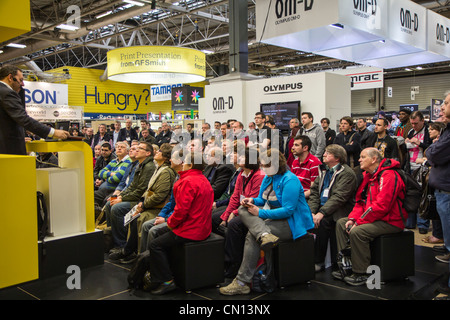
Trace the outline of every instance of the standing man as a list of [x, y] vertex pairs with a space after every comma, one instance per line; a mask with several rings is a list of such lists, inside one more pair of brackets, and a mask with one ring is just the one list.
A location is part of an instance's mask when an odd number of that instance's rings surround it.
[[19, 93], [24, 85], [22, 72], [18, 67], [7, 65], [0, 68], [0, 154], [9, 154], [26, 155], [25, 136], [25, 130], [29, 131], [41, 137], [46, 137], [60, 139], [65, 139], [71, 135], [68, 131], [53, 129], [35, 120], [27, 115], [24, 105], [18, 93]]
[[341, 132], [336, 137], [334, 143], [343, 146], [347, 153], [347, 164], [352, 168], [358, 167], [358, 162], [361, 150], [360, 147], [360, 141], [361, 137], [353, 128], [353, 119], [349, 116], [341, 118], [340, 127]]
[[368, 146], [369, 147], [373, 147], [377, 149], [381, 154], [385, 158], [391, 158], [397, 160], [399, 160], [398, 150], [398, 146], [396, 141], [388, 135], [387, 131], [389, 124], [387, 118], [379, 118], [375, 124], [374, 132], [376, 135], [372, 137]]
[[114, 124], [114, 130], [111, 135], [112, 135], [112, 145], [115, 146], [118, 141], [119, 134], [121, 127], [121, 123], [118, 119]]
[[[408, 133], [405, 141], [408, 152], [409, 162], [409, 168], [407, 167], [411, 173], [416, 169], [420, 168], [421, 164], [416, 163], [416, 160], [424, 157], [424, 152], [432, 143], [432, 142], [429, 136], [428, 126], [425, 122], [423, 114], [419, 111], [414, 111], [410, 117], [410, 121], [412, 128]], [[408, 165], [408, 162], [405, 164]]]
[[363, 150], [368, 147], [371, 147], [371, 141], [375, 135], [373, 131], [369, 130], [367, 127], [366, 119], [362, 118], [359, 118], [356, 124], [358, 132], [361, 137], [361, 141], [360, 144], [361, 150]]
[[328, 118], [325, 118], [321, 119], [321, 125], [323, 130], [325, 134], [326, 142], [326, 146], [327, 146], [334, 143], [334, 140], [336, 136], [336, 132], [329, 127], [330, 123], [330, 121]]
[[[432, 144], [425, 152], [428, 161], [432, 166], [429, 177], [429, 185], [435, 189], [436, 202], [437, 210], [439, 214], [442, 225], [444, 243], [447, 250], [447, 253], [441, 256], [435, 256], [438, 261], [449, 263], [450, 253], [450, 91], [447, 91], [444, 103], [441, 108], [442, 118], [446, 125], [446, 129], [441, 135], [438, 141]], [[450, 293], [450, 278], [447, 278], [447, 285], [441, 285], [437, 290], [444, 294], [447, 294], [447, 300]]]
[[[321, 159], [325, 149], [326, 145], [326, 139], [325, 134], [322, 128], [317, 124], [313, 123], [314, 119], [312, 114], [308, 112], [303, 112], [301, 118], [303, 126], [303, 130], [299, 130], [298, 135], [305, 135], [309, 137], [312, 143], [312, 146], [310, 152], [319, 159]], [[300, 132], [303, 131], [303, 133]]]
[[127, 119], [125, 128], [120, 129], [118, 140], [119, 141], [125, 141], [127, 142], [130, 147], [133, 140], [139, 140], [138, 134], [137, 133], [132, 127], [132, 121], [131, 119]]
[[409, 109], [405, 108], [405, 109], [400, 110], [399, 114], [398, 114], [400, 122], [400, 124], [398, 125], [394, 134], [396, 136], [402, 137], [406, 140], [408, 132], [412, 129], [412, 126], [410, 122], [410, 118], [411, 112]]

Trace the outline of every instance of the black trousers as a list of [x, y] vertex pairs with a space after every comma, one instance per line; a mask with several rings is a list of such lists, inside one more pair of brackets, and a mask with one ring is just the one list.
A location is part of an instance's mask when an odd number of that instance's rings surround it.
[[212, 217], [212, 228], [213, 232], [223, 236], [225, 239], [224, 249], [225, 273], [225, 278], [233, 278], [236, 276], [243, 258], [243, 254], [246, 235], [247, 235], [248, 229], [241, 220], [240, 216], [236, 216], [228, 222], [225, 234], [218, 226], [223, 221], [220, 217], [227, 207], [222, 210], [223, 206], [213, 210]]
[[150, 252], [150, 269], [151, 281], [154, 283], [162, 283], [173, 279], [173, 275], [171, 271], [170, 262], [170, 257], [169, 257], [171, 249], [175, 246], [194, 241], [189, 239], [183, 238], [178, 236], [170, 230], [164, 234], [158, 237], [151, 242], [149, 250]]
[[331, 262], [333, 266], [336, 266], [337, 251], [336, 228], [336, 223], [332, 217], [324, 217], [321, 221], [318, 228], [311, 230], [316, 236], [315, 243], [315, 263], [318, 264], [324, 263], [327, 251], [328, 246], [328, 242], [330, 242], [330, 246]]

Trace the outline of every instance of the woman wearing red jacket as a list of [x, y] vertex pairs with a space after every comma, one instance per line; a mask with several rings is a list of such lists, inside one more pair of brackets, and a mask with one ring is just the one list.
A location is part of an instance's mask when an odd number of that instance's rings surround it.
[[353, 275], [344, 277], [338, 272], [333, 272], [334, 277], [343, 280], [350, 285], [364, 285], [368, 277], [366, 272], [371, 260], [370, 249], [370, 243], [378, 236], [391, 233], [402, 232], [407, 218], [407, 213], [402, 204], [405, 195], [406, 187], [400, 175], [393, 169], [400, 168], [400, 163], [393, 159], [384, 159], [376, 148], [366, 148], [361, 153], [359, 161], [361, 169], [365, 171], [363, 175], [363, 180], [356, 193], [356, 203], [348, 217], [339, 219], [336, 226], [336, 233], [338, 250], [344, 249], [350, 240], [352, 267]]
[[150, 252], [149, 259], [151, 282], [150, 288], [155, 289], [150, 292], [156, 294], [163, 294], [176, 289], [169, 262], [169, 253], [172, 247], [184, 243], [192, 241], [201, 241], [206, 239], [211, 233], [211, 209], [214, 198], [214, 193], [210, 184], [202, 172], [205, 166], [202, 155], [197, 155], [193, 153], [189, 153], [184, 160], [183, 167], [183, 171], [179, 171], [179, 180], [174, 184], [173, 191], [176, 205], [172, 214], [167, 221], [167, 225], [170, 230], [166, 233], [153, 240], [149, 248]]

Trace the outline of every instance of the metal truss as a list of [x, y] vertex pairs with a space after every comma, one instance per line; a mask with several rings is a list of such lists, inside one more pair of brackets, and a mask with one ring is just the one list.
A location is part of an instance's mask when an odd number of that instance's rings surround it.
[[[30, 0], [32, 31], [9, 41], [27, 44], [27, 49], [13, 49], [4, 47], [5, 43], [0, 43], [0, 47], [4, 52], [0, 56], [0, 63], [10, 63], [19, 64], [32, 61], [34, 66], [43, 72], [60, 67], [73, 66], [77, 67], [105, 69], [107, 64], [107, 51], [119, 47], [157, 45], [189, 47], [204, 51], [207, 55], [207, 77], [211, 78], [228, 73], [229, 57], [229, 4], [229, 0], [156, 0], [154, 9], [151, 0], [134, 0], [141, 2], [144, 6], [134, 6], [126, 3], [122, 0]], [[260, 76], [270, 77], [291, 74], [307, 73], [347, 67], [356, 64], [261, 43], [256, 40], [256, 29], [255, 4], [257, 0], [239, 0], [248, 2], [248, 57], [249, 73]], [[447, 16], [449, 15], [450, 0], [413, 0], [424, 6]], [[65, 31], [57, 28], [60, 24], [67, 23], [71, 18], [71, 12], [66, 11], [71, 6], [79, 7], [80, 29], [75, 31]], [[436, 67], [445, 70], [445, 63]], [[402, 70], [395, 70], [396, 74]]]

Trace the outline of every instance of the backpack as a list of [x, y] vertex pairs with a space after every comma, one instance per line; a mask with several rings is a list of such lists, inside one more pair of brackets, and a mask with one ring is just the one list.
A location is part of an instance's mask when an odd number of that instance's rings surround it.
[[262, 252], [261, 257], [258, 262], [254, 275], [252, 279], [252, 290], [256, 292], [265, 292], [270, 293], [275, 291], [277, 286], [273, 270], [273, 266], [272, 263], [267, 263], [267, 262], [264, 256], [264, 252]]
[[144, 278], [146, 273], [149, 269], [149, 265], [150, 253], [148, 249], [138, 255], [135, 263], [131, 269], [129, 274], [127, 278], [130, 289], [142, 289], [144, 284]]
[[45, 201], [44, 195], [41, 191], [37, 191], [37, 208], [38, 230], [38, 241], [43, 241], [46, 236], [49, 228], [48, 219], [48, 212]]
[[351, 247], [348, 245], [337, 253], [337, 265], [340, 272], [343, 278], [347, 276], [349, 276], [354, 272], [352, 272], [351, 251]]
[[41, 191], [37, 191], [37, 209], [38, 231], [38, 241], [41, 241], [41, 252], [42, 256], [46, 256], [45, 244], [44, 240], [47, 235], [49, 228], [49, 217], [44, 195]]
[[408, 214], [416, 214], [418, 211], [422, 197], [423, 192], [422, 191], [422, 187], [412, 175], [408, 173], [401, 169], [395, 168], [386, 169], [381, 172], [379, 176], [380, 177], [382, 172], [386, 170], [393, 170], [397, 172], [403, 181], [405, 185], [405, 196], [402, 202], [402, 207], [406, 210]]

